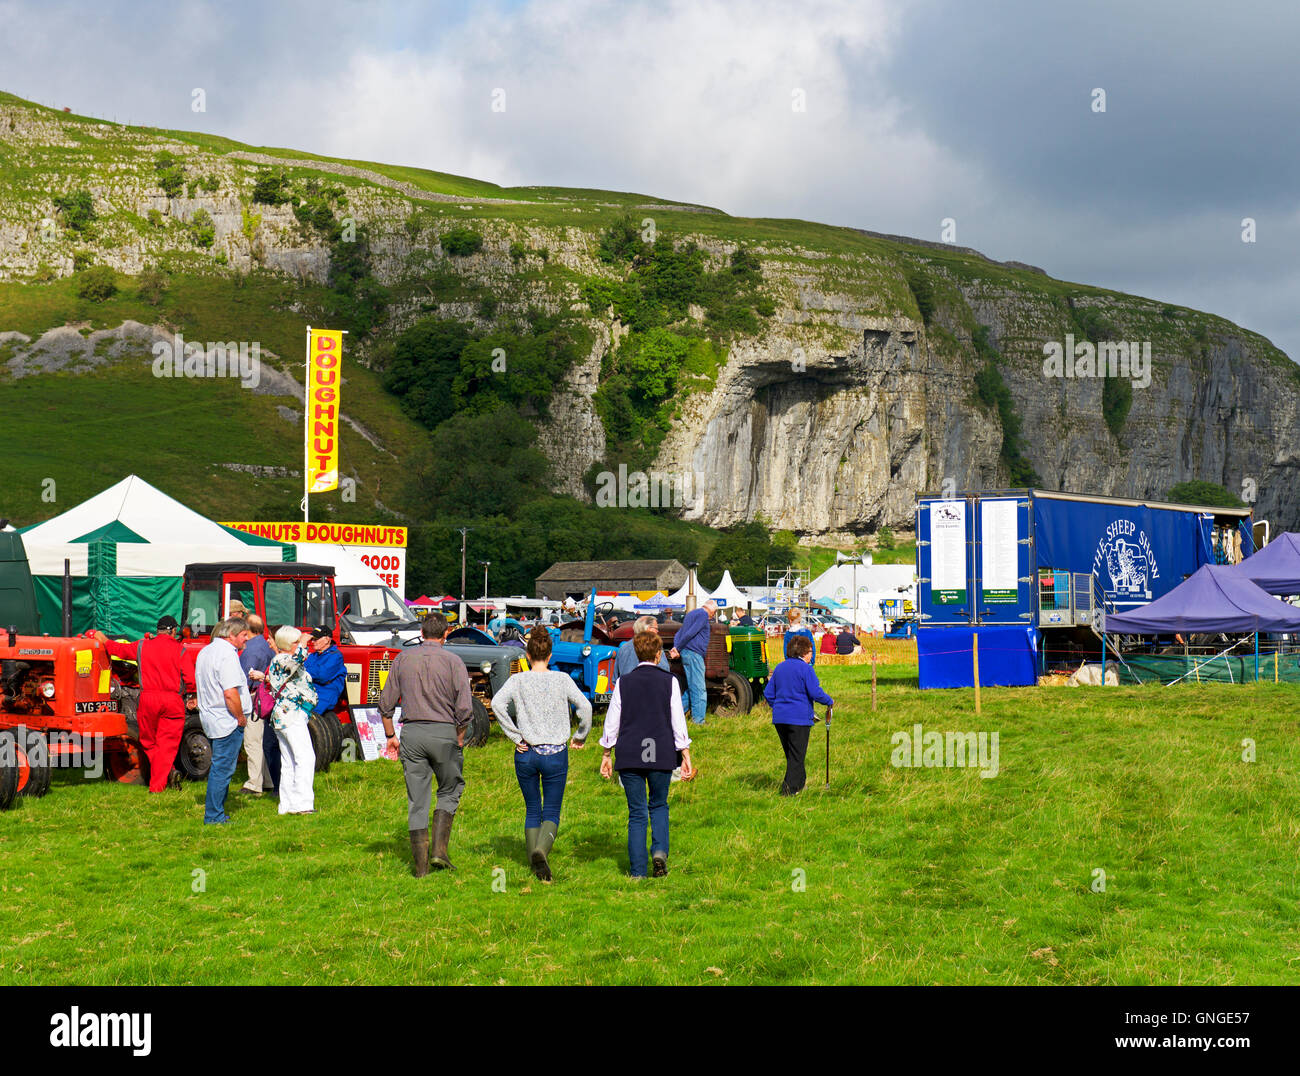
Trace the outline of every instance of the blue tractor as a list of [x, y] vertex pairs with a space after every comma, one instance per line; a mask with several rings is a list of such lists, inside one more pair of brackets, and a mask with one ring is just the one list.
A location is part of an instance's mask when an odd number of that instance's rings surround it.
[[579, 629], [579, 622], [575, 621], [548, 629], [552, 638], [553, 650], [549, 668], [569, 673], [585, 697], [589, 699], [594, 707], [608, 705], [613, 691], [615, 659], [617, 651], [604, 629], [595, 626], [596, 595], [594, 588], [587, 603], [585, 620]]

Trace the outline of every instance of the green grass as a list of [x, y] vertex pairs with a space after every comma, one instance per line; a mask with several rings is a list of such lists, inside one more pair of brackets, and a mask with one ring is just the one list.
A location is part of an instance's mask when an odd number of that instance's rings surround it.
[[[831, 790], [823, 790], [823, 730], [812, 732], [809, 788], [793, 801], [778, 798], [779, 750], [763, 709], [727, 723], [715, 718], [695, 738], [700, 779], [673, 788], [671, 875], [637, 883], [626, 878], [623, 796], [597, 776], [598, 748], [574, 755], [550, 887], [535, 882], [522, 863], [521, 805], [506, 741], [498, 734], [466, 759], [467, 788], [451, 842], [457, 872], [411, 878], [401, 771], [392, 763], [340, 764], [317, 780], [317, 816], [279, 819], [271, 800], [233, 802], [234, 825], [214, 831], [201, 826], [201, 786], [151, 799], [141, 789], [57, 775], [51, 795], [0, 815], [0, 983], [1001, 983], [1006, 984], [1293, 983], [1300, 979], [1296, 846], [1300, 805], [1294, 688], [1210, 686], [1175, 689], [988, 689], [977, 719], [970, 691], [919, 693], [913, 666], [882, 667], [881, 710], [870, 712], [865, 667], [823, 669], [822, 680], [839, 701], [833, 735]], [[1000, 774], [985, 781], [972, 769], [894, 769], [889, 736], [917, 722], [929, 729], [1000, 731]], [[1244, 736], [1258, 744], [1258, 762], [1240, 760]], [[1091, 891], [1096, 869], [1106, 872], [1105, 892]]]
[[[14, 380], [0, 365], [0, 397], [8, 416], [6, 427], [11, 445], [41, 446], [39, 451], [13, 453], [4, 513], [22, 525], [49, 518], [133, 472], [211, 518], [226, 518], [276, 505], [292, 519], [301, 493], [301, 478], [260, 478], [216, 466], [219, 462], [302, 468], [302, 427], [278, 417], [276, 406], [302, 406], [290, 397], [254, 394], [234, 380], [153, 378], [148, 350], [84, 373], [41, 374]], [[101, 304], [76, 298], [73, 277], [38, 286], [0, 283], [0, 303], [5, 326], [34, 338], [60, 324], [83, 324], [88, 331], [120, 326], [125, 319], [176, 325], [187, 341], [254, 340], [284, 361], [265, 360], [301, 378], [305, 325], [313, 320], [323, 290], [258, 274], [241, 288], [236, 277], [175, 274], [158, 308], [139, 300], [131, 277], [119, 276], [119, 295]], [[425, 435], [372, 373], [345, 348], [344, 413], [361, 423], [387, 450], [378, 449], [345, 423], [340, 430], [344, 473], [358, 477], [357, 503], [345, 503], [338, 492], [319, 497], [320, 512], [331, 504], [341, 519], [371, 519], [375, 513], [372, 497], [383, 501], [407, 454]], [[43, 479], [54, 477], [59, 497], [53, 503], [42, 500]], [[0, 346], [0, 364], [17, 349], [12, 343]]]

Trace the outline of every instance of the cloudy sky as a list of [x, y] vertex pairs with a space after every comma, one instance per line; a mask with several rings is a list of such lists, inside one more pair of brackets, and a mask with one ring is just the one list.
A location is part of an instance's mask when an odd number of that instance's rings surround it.
[[[733, 214], [802, 218], [939, 240], [942, 219], [956, 220], [956, 241], [996, 258], [1028, 261], [1061, 278], [1116, 288], [1215, 312], [1262, 333], [1300, 359], [1297, 252], [1300, 248], [1300, 79], [1293, 51], [1300, 36], [1300, 5], [1220, 0], [885, 0], [719, 3], [708, 0], [524, 0], [512, 3], [362, 2], [358, 0], [96, 3], [0, 0], [0, 90], [120, 121], [213, 131], [250, 143], [433, 168], [507, 184], [547, 184], [629, 190], [715, 206]], [[1256, 242], [1242, 242], [1242, 220], [1256, 221]], [[194, 88], [205, 90], [206, 112], [191, 111]], [[505, 111], [491, 110], [496, 90], [504, 90]]]

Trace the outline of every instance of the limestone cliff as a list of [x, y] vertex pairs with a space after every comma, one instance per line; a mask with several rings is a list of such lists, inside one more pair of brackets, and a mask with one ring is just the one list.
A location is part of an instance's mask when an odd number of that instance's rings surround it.
[[[712, 210], [605, 192], [502, 188], [419, 170], [360, 166], [242, 147], [224, 140], [122, 127], [64, 115], [0, 94], [0, 280], [36, 285], [72, 274], [77, 253], [131, 275], [155, 261], [213, 275], [268, 272], [315, 284], [328, 277], [330, 249], [285, 206], [256, 206], [250, 196], [257, 171], [271, 163], [344, 186], [347, 215], [368, 230], [374, 274], [393, 291], [385, 322], [372, 338], [351, 345], [364, 362], [382, 353], [382, 341], [429, 314], [466, 319], [481, 327], [533, 308], [566, 313], [589, 329], [592, 344], [538, 416], [539, 442], [554, 463], [558, 489], [585, 496], [581, 477], [597, 462], [618, 470], [593, 402], [605, 357], [626, 327], [582, 302], [582, 283], [615, 274], [596, 255], [601, 232], [616, 214], [629, 212], [679, 241], [697, 242], [718, 265], [741, 243], [758, 253], [774, 310], [758, 335], [733, 337], [716, 379], [682, 392], [655, 465], [660, 471], [694, 474], [695, 497], [684, 514], [716, 526], [762, 517], [775, 526], [835, 540], [889, 526], [910, 527], [915, 494], [930, 489], [1003, 486], [1009, 481], [999, 414], [980, 402], [975, 378], [987, 359], [972, 341], [983, 330], [1022, 425], [1024, 454], [1046, 488], [1159, 499], [1180, 480], [1207, 479], [1236, 492], [1257, 487], [1257, 513], [1279, 527], [1300, 528], [1300, 502], [1290, 494], [1300, 473], [1300, 382], [1295, 365], [1262, 337], [1213, 316], [1096, 288], [1059, 282], [1028, 266], [988, 261], [974, 251], [799, 222], [740, 220]], [[1133, 388], [1126, 416], [1109, 426], [1103, 414], [1103, 380], [1044, 376], [1044, 345], [1101, 327], [1113, 339], [1151, 344], [1151, 384]], [[171, 198], [160, 191], [151, 161], [160, 148], [179, 155], [189, 176], [209, 179]], [[52, 197], [80, 189], [93, 194], [96, 224], [79, 236], [63, 226]], [[449, 258], [439, 242], [454, 227], [480, 233], [481, 251]], [[200, 208], [211, 215], [216, 239], [210, 248], [195, 247], [188, 224]]]

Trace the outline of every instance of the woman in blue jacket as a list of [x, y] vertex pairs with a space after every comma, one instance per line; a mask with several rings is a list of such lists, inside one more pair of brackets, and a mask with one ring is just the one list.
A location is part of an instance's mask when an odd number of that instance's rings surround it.
[[805, 761], [811, 728], [815, 720], [812, 705], [816, 702], [833, 707], [833, 699], [824, 692], [811, 665], [812, 643], [805, 635], [798, 635], [788, 638], [789, 656], [774, 669], [763, 694], [772, 707], [774, 725], [786, 757], [786, 769], [780, 791], [782, 795], [796, 795], [806, 784]]

